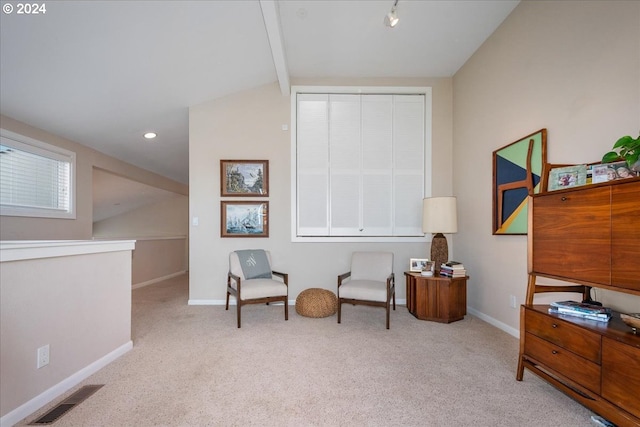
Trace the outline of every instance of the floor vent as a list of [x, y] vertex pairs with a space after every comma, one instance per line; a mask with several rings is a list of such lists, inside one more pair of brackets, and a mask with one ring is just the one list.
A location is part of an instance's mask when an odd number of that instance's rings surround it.
[[65, 414], [79, 404], [99, 390], [99, 389], [105, 385], [88, 385], [80, 388], [79, 390], [72, 394], [62, 402], [50, 410], [42, 416], [28, 425], [42, 425], [51, 424], [55, 422]]

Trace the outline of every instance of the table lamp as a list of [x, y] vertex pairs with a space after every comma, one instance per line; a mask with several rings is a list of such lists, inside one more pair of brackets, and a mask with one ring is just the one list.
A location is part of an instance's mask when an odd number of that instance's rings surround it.
[[435, 270], [438, 273], [442, 264], [448, 261], [448, 247], [446, 238], [443, 233], [457, 233], [457, 218], [456, 197], [431, 197], [423, 199], [423, 222], [422, 228], [424, 233], [434, 233], [431, 244], [430, 260], [434, 262]]

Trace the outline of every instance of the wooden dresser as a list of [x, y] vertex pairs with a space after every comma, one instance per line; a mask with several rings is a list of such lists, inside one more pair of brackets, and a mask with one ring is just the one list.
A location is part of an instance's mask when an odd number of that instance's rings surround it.
[[[520, 333], [520, 352], [516, 379], [522, 381], [524, 367], [543, 378], [587, 407], [619, 426], [640, 426], [640, 335], [633, 334], [631, 329], [621, 321], [618, 313], [607, 323], [548, 313], [548, 305], [533, 305], [534, 295], [541, 292], [578, 291], [588, 298], [593, 287], [636, 295], [640, 295], [640, 177], [533, 195], [529, 199], [529, 232], [528, 236], [529, 276], [526, 303], [521, 306]], [[539, 284], [541, 278], [558, 279], [572, 284], [556, 286]]]

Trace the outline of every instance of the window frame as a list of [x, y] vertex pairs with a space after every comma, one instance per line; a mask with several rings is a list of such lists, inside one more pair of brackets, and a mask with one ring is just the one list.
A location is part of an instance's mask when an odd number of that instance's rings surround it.
[[311, 93], [322, 94], [374, 94], [421, 95], [425, 96], [424, 121], [424, 193], [423, 197], [430, 197], [432, 189], [432, 87], [348, 86], [305, 86], [291, 86], [291, 204], [291, 242], [329, 242], [333, 243], [352, 242], [378, 242], [382, 243], [407, 242], [417, 242], [424, 243], [425, 236], [297, 236], [298, 222], [297, 211], [298, 207], [297, 192], [297, 94]]
[[11, 205], [0, 204], [0, 216], [9, 216], [43, 218], [68, 219], [76, 219], [76, 153], [57, 146], [4, 129], [0, 129], [0, 135], [2, 138], [2, 145], [50, 159], [67, 162], [69, 163], [69, 192], [68, 199], [69, 205], [68, 210], [64, 210], [51, 208], [41, 208], [29, 206]]

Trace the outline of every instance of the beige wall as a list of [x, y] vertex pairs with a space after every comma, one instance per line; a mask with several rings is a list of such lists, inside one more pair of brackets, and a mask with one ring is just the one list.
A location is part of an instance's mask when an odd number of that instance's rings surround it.
[[[2, 246], [2, 263], [0, 267], [0, 411], [3, 425], [11, 425], [34, 411], [131, 348], [131, 252], [133, 241], [95, 242], [36, 245], [34, 249], [13, 249], [11, 243]], [[50, 345], [50, 364], [37, 370], [36, 362], [37, 348]], [[21, 252], [15, 257], [10, 253]]]
[[177, 237], [175, 238], [159, 238], [137, 239], [132, 261], [132, 287], [135, 288], [155, 283], [186, 272], [188, 268], [187, 245], [187, 237]]
[[184, 195], [188, 195], [188, 186], [126, 163], [79, 144], [48, 133], [5, 116], [0, 116], [0, 127], [13, 132], [76, 152], [76, 219], [53, 219], [3, 216], [0, 225], [0, 240], [58, 240], [62, 239], [79, 240], [92, 238], [93, 201], [92, 192], [92, 184], [93, 168], [97, 167], [118, 175], [146, 184]]
[[113, 238], [129, 238], [137, 240], [132, 262], [132, 287], [150, 284], [186, 272], [188, 268], [188, 197], [178, 194], [168, 199], [149, 205], [144, 206], [129, 212], [102, 220], [93, 224], [93, 236], [98, 239]]
[[[457, 256], [468, 266], [474, 284], [468, 289], [468, 303], [474, 309], [515, 330], [519, 324], [518, 310], [509, 308], [509, 295], [516, 295], [520, 304], [524, 299], [527, 280], [527, 253], [526, 236], [492, 236], [492, 151], [541, 128], [548, 129], [548, 162], [573, 164], [598, 161], [619, 137], [628, 134], [637, 135], [640, 128], [640, 1], [523, 1], [453, 78], [453, 113], [454, 121], [454, 191], [459, 201], [459, 232], [453, 238]], [[621, 310], [640, 311], [640, 298], [624, 294], [605, 293], [599, 290], [596, 298]]]
[[[356, 250], [389, 250], [395, 252], [395, 267], [398, 299], [405, 298], [404, 273], [411, 257], [426, 257], [429, 242], [419, 243], [291, 243], [291, 219], [290, 132], [281, 130], [284, 123], [290, 126], [290, 98], [281, 95], [278, 85], [274, 83], [190, 108], [190, 217], [199, 217], [199, 226], [190, 225], [190, 303], [218, 303], [225, 299], [229, 251], [245, 248], [264, 248], [272, 251], [275, 268], [289, 273], [290, 300], [294, 300], [300, 291], [310, 287], [320, 287], [336, 291], [337, 274], [348, 270], [351, 251]], [[270, 238], [220, 238], [220, 159], [269, 159], [270, 189]], [[431, 86], [433, 91], [433, 139], [434, 165], [432, 191], [434, 195], [451, 195], [451, 150], [452, 134], [451, 79], [384, 80], [340, 80], [339, 85], [382, 86]], [[293, 81], [293, 85], [335, 85], [339, 82], [327, 80]]]
[[177, 194], [165, 200], [138, 208], [134, 210], [93, 223], [93, 237], [97, 238], [148, 237], [175, 236], [188, 236], [188, 196]]

